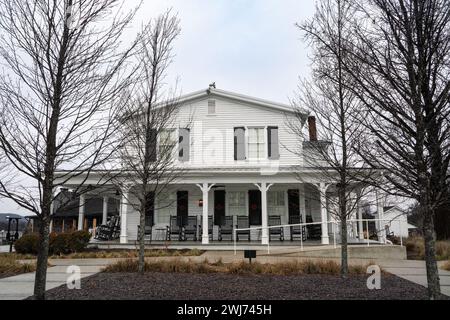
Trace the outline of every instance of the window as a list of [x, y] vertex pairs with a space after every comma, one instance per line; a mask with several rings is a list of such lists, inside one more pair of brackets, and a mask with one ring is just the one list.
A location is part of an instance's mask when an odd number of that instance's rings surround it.
[[265, 132], [264, 128], [249, 128], [248, 133], [248, 155], [249, 159], [262, 159], [266, 158], [265, 155]]
[[285, 204], [285, 195], [283, 191], [269, 191], [267, 195], [268, 201], [268, 206], [273, 206], [271, 207], [278, 206], [284, 206]]
[[228, 195], [228, 199], [229, 207], [245, 207], [245, 193], [243, 192], [229, 192]]
[[160, 131], [159, 136], [159, 155], [163, 157], [167, 157], [168, 154], [172, 154], [173, 151], [176, 144], [176, 137], [175, 139], [176, 130], [174, 129], [164, 129]]
[[242, 191], [235, 191], [231, 192], [226, 192], [227, 198], [228, 208], [226, 214], [229, 215], [246, 215], [247, 213], [246, 197], [246, 193]]
[[215, 115], [216, 113], [216, 100], [208, 100], [208, 115]]

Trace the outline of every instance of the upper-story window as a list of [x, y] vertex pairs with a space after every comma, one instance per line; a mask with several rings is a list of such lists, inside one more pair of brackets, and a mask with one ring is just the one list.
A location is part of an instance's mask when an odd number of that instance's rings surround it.
[[174, 129], [164, 129], [160, 131], [159, 136], [159, 153], [160, 157], [164, 157], [164, 158], [168, 156], [168, 153], [172, 154], [175, 146], [177, 142], [176, 137], [176, 130]]
[[208, 115], [215, 115], [216, 113], [216, 100], [208, 100]]
[[265, 149], [266, 145], [265, 138], [265, 131], [263, 127], [259, 128], [249, 128], [248, 131], [248, 156], [250, 160], [257, 159], [262, 159], [266, 158]]
[[236, 127], [234, 130], [234, 160], [260, 160], [264, 159], [275, 160], [279, 159], [279, 146], [278, 127]]

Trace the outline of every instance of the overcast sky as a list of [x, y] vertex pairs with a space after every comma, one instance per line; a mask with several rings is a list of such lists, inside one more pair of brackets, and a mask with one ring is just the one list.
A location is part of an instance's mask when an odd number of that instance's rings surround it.
[[[308, 53], [301, 34], [294, 24], [312, 16], [314, 12], [315, 0], [166, 0], [145, 0], [135, 22], [136, 27], [170, 8], [178, 15], [181, 21], [181, 34], [176, 42], [174, 62], [169, 71], [168, 82], [173, 84], [178, 77], [183, 94], [207, 88], [208, 84], [215, 81], [218, 88], [287, 104], [293, 96], [298, 84], [298, 78], [307, 76], [309, 71]], [[17, 207], [10, 201], [0, 201], [0, 212], [22, 213]], [[126, 2], [130, 7], [138, 0], [131, 0]]]

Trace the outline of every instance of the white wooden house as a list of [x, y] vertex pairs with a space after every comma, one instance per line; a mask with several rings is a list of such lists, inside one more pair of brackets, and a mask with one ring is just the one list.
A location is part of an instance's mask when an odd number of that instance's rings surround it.
[[[307, 144], [297, 135], [292, 132], [287, 124], [295, 115], [291, 106], [242, 95], [210, 87], [207, 89], [183, 96], [180, 100], [181, 106], [170, 132], [173, 137], [173, 143], [179, 143], [180, 152], [176, 155], [175, 164], [185, 170], [182, 177], [168, 187], [165, 199], [157, 198], [154, 203], [153, 232], [154, 239], [160, 237], [159, 232], [169, 225], [171, 216], [197, 216], [201, 228], [198, 232], [198, 238], [205, 244], [218, 240], [219, 223], [227, 216], [234, 216], [234, 226], [238, 216], [247, 216], [251, 227], [267, 227], [270, 217], [280, 217], [280, 224], [289, 224], [294, 216], [301, 216], [301, 221], [318, 223], [318, 238], [323, 245], [330, 242], [331, 227], [326, 198], [324, 191], [334, 182], [322, 180], [315, 169], [304, 164], [303, 155], [308, 152]], [[120, 196], [115, 192], [103, 193], [97, 190], [93, 193], [80, 196], [79, 221], [78, 227], [82, 229], [85, 212], [84, 204], [87, 197], [102, 197], [105, 202], [104, 210], [108, 210], [107, 205], [109, 197], [121, 197], [120, 215], [121, 220], [120, 243], [134, 242], [137, 238], [139, 215], [129, 204], [129, 189], [120, 191]], [[251, 231], [251, 240], [267, 244], [269, 240], [269, 233], [267, 229]], [[70, 180], [65, 186], [70, 189], [81, 183], [84, 177], [80, 176]], [[85, 184], [95, 184], [99, 177], [96, 173], [91, 173]], [[213, 219], [213, 229], [212, 236], [208, 234], [208, 217]], [[285, 239], [290, 240], [290, 228], [285, 228]], [[302, 117], [305, 123], [309, 120], [306, 109]], [[317, 228], [309, 228], [311, 237]], [[185, 127], [190, 121], [189, 130]]]

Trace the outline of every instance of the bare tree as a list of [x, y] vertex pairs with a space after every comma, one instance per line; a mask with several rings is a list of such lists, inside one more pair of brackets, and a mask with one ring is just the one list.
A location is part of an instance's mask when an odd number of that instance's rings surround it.
[[[347, 87], [352, 85], [352, 80], [344, 68], [344, 62], [347, 58], [345, 52], [352, 35], [351, 20], [353, 10], [349, 2], [345, 0], [323, 0], [318, 3], [314, 18], [296, 26], [304, 33], [306, 39], [313, 49], [312, 64], [312, 82], [305, 81], [301, 83], [299, 96], [297, 123], [291, 126], [300, 137], [303, 133], [303, 119], [301, 109], [308, 108], [314, 116], [309, 122], [310, 141], [303, 142], [303, 151], [304, 165], [316, 169], [324, 182], [334, 181], [333, 189], [320, 191], [325, 196], [330, 195], [329, 191], [333, 191], [336, 195], [328, 197], [330, 214], [340, 223], [341, 245], [341, 275], [345, 277], [348, 273], [347, 233], [348, 235], [347, 221], [357, 210], [357, 204], [366, 194], [367, 186], [366, 182], [369, 175], [373, 174], [372, 170], [363, 170], [361, 160], [354, 147], [357, 143], [361, 125], [354, 120], [359, 111], [359, 98]], [[317, 139], [317, 129], [321, 140]], [[316, 129], [316, 120], [318, 125]]]
[[[124, 144], [119, 152], [121, 165], [123, 169], [117, 182], [124, 189], [123, 184], [131, 185], [128, 194], [128, 201], [140, 216], [138, 237], [139, 245], [139, 272], [144, 272], [145, 243], [144, 241], [146, 224], [151, 226], [155, 207], [155, 198], [163, 196], [168, 186], [182, 174], [180, 167], [175, 165], [176, 149], [179, 143], [175, 128], [179, 127], [188, 130], [189, 123], [180, 124], [177, 120], [179, 106], [176, 89], [166, 89], [165, 79], [168, 68], [173, 58], [173, 44], [180, 32], [179, 19], [169, 10], [153, 20], [144, 28], [139, 40], [136, 75], [138, 79], [133, 83], [133, 88], [128, 90], [127, 101], [122, 121], [122, 132]], [[179, 150], [180, 153], [188, 150]]]
[[385, 190], [391, 194], [405, 197], [417, 200], [424, 235], [428, 288], [430, 299], [439, 298], [440, 288], [438, 271], [435, 255], [434, 219], [436, 209], [448, 199], [448, 193], [450, 150], [449, 92], [450, 88], [450, 3], [444, 0], [370, 0], [355, 2], [356, 13], [354, 22], [356, 38], [352, 49], [347, 53], [351, 56], [345, 69], [352, 75], [356, 93], [363, 104], [364, 111], [359, 119], [366, 129], [366, 134], [362, 136], [358, 152], [369, 166], [384, 170]]
[[[7, 165], [10, 173], [15, 172], [13, 181], [0, 180], [0, 195], [10, 199], [23, 208], [36, 214], [39, 224], [40, 243], [38, 253], [34, 292], [34, 299], [45, 299], [45, 293], [49, 240], [49, 226], [51, 218], [51, 209], [55, 190], [70, 179], [81, 176], [88, 177], [91, 172], [110, 156], [114, 149], [109, 140], [116, 126], [111, 122], [117, 109], [116, 100], [126, 81], [123, 70], [126, 59], [130, 54], [133, 46], [125, 50], [121, 49], [120, 37], [134, 16], [136, 9], [123, 14], [120, 0], [62, 1], [32, 1], [20, 0], [14, 1], [0, 0], [0, 59], [3, 69], [0, 78], [0, 149], [8, 161]], [[65, 171], [55, 180], [56, 169]]]

